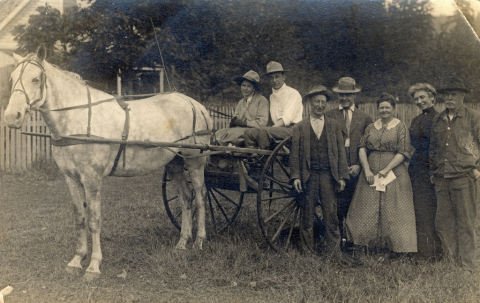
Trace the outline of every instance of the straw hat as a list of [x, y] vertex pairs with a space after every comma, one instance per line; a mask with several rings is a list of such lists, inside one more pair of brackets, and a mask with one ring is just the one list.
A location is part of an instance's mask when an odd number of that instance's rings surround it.
[[237, 77], [233, 79], [238, 85], [241, 85], [245, 80], [250, 82], [254, 85], [258, 85], [260, 81], [260, 77], [256, 71], [250, 70], [241, 77]]
[[333, 87], [333, 91], [337, 93], [356, 93], [361, 91], [361, 87], [357, 86], [355, 81], [353, 78], [349, 77], [341, 77], [339, 81], [337, 86]]
[[284, 73], [284, 72], [288, 72], [288, 70], [284, 70], [282, 65], [280, 63], [273, 61], [272, 61], [268, 63], [266, 69], [266, 73], [263, 75], [261, 76], [266, 76], [273, 73], [279, 72]]

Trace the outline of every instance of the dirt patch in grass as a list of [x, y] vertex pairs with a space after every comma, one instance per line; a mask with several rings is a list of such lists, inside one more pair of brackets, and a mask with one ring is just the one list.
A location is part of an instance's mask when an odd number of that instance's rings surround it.
[[[254, 196], [248, 197], [236, 221], [230, 229], [220, 234], [210, 235], [202, 251], [189, 250], [185, 252], [173, 250], [180, 235], [166, 216], [161, 195], [161, 178], [158, 174], [132, 178], [108, 178], [104, 179], [102, 212], [103, 226], [101, 238], [104, 258], [101, 266], [102, 278], [92, 283], [85, 283], [78, 277], [68, 275], [64, 270], [67, 263], [74, 255], [75, 238], [69, 193], [64, 180], [53, 173], [54, 177], [38, 175], [0, 175], [0, 289], [10, 284], [15, 290], [5, 298], [5, 303], [16, 302], [480, 302], [478, 278], [464, 277], [461, 271], [446, 262], [428, 263], [403, 258], [392, 260], [373, 255], [361, 255], [353, 263], [334, 262], [325, 257], [303, 254], [295, 250], [285, 254], [277, 254], [268, 249], [257, 226]], [[88, 266], [89, 258], [82, 264]]]

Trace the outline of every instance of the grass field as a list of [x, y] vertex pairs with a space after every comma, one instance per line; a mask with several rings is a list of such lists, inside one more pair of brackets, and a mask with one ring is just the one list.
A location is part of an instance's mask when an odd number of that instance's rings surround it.
[[[9, 174], [0, 175], [0, 287], [13, 286], [13, 292], [4, 298], [6, 303], [17, 302], [480, 302], [479, 278], [464, 277], [463, 272], [446, 262], [429, 263], [402, 258], [392, 260], [380, 255], [361, 255], [353, 262], [335, 262], [325, 257], [301, 253], [295, 250], [285, 254], [275, 253], [267, 247], [258, 227], [253, 196], [248, 197], [233, 227], [220, 235], [211, 235], [205, 243], [203, 251], [190, 250], [185, 252], [173, 250], [179, 234], [167, 217], [161, 196], [161, 176], [155, 175], [131, 178], [108, 178], [104, 179], [102, 214], [103, 224], [102, 235], [103, 261], [101, 265], [102, 277], [95, 282], [85, 283], [80, 277], [67, 275], [65, 265], [73, 257], [75, 245], [73, 218], [69, 195], [64, 179], [46, 165], [35, 171], [21, 175]], [[86, 259], [83, 267], [89, 265]]]

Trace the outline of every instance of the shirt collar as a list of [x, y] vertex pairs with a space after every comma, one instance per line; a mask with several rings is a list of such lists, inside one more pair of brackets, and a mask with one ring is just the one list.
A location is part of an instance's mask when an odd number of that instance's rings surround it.
[[[400, 123], [400, 120], [396, 118], [393, 118], [388, 124], [386, 128], [388, 130], [394, 127], [399, 123]], [[381, 119], [378, 119], [378, 120], [374, 122], [374, 125], [377, 130], [379, 130], [381, 129], [383, 125], [382, 124]]]
[[[355, 103], [354, 103], [349, 107], [352, 112], [355, 110]], [[344, 109], [339, 103], [339, 110], [342, 111]]]
[[274, 94], [275, 94], [279, 93], [285, 89], [286, 85], [286, 83], [285, 83], [277, 90], [276, 90], [272, 88], [273, 95]]
[[[464, 105], [462, 105], [460, 109], [457, 111], [456, 116], [461, 117], [463, 117], [466, 113], [466, 109]], [[438, 116], [440, 117], [446, 120], [447, 120], [448, 112], [448, 110], [446, 109]]]
[[323, 121], [324, 119], [325, 114], [324, 116], [323, 114], [320, 118], [314, 118], [311, 114], [310, 116], [310, 120], [311, 122], [319, 120], [317, 121]]
[[432, 106], [422, 111], [424, 113], [431, 113], [435, 111], [435, 110], [434, 106]]

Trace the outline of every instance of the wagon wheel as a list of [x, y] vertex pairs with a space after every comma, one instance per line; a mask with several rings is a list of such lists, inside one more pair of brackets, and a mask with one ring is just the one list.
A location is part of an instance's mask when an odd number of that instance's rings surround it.
[[[269, 245], [275, 250], [280, 252], [285, 251], [290, 247], [298, 245], [299, 237], [300, 213], [300, 205], [302, 198], [289, 183], [290, 177], [290, 170], [288, 166], [289, 155], [289, 148], [291, 145], [291, 136], [277, 145], [273, 152], [266, 161], [259, 182], [264, 186], [259, 186], [257, 192], [257, 208], [259, 224], [262, 232]], [[318, 204], [315, 210], [314, 223], [317, 231], [323, 225], [322, 218], [321, 209]]]
[[[228, 228], [233, 223], [241, 208], [244, 198], [245, 193], [217, 187], [215, 186], [215, 182], [209, 182], [206, 180], [207, 197], [205, 210], [206, 212], [206, 225], [207, 235], [220, 232]], [[181, 230], [181, 206], [179, 202], [178, 197], [169, 179], [167, 171], [165, 174], [162, 183], [162, 195], [166, 211], [171, 221], [178, 230]], [[193, 206], [194, 208], [193, 213], [194, 221], [197, 215], [197, 209], [194, 203]], [[192, 184], [189, 180], [187, 184]]]

